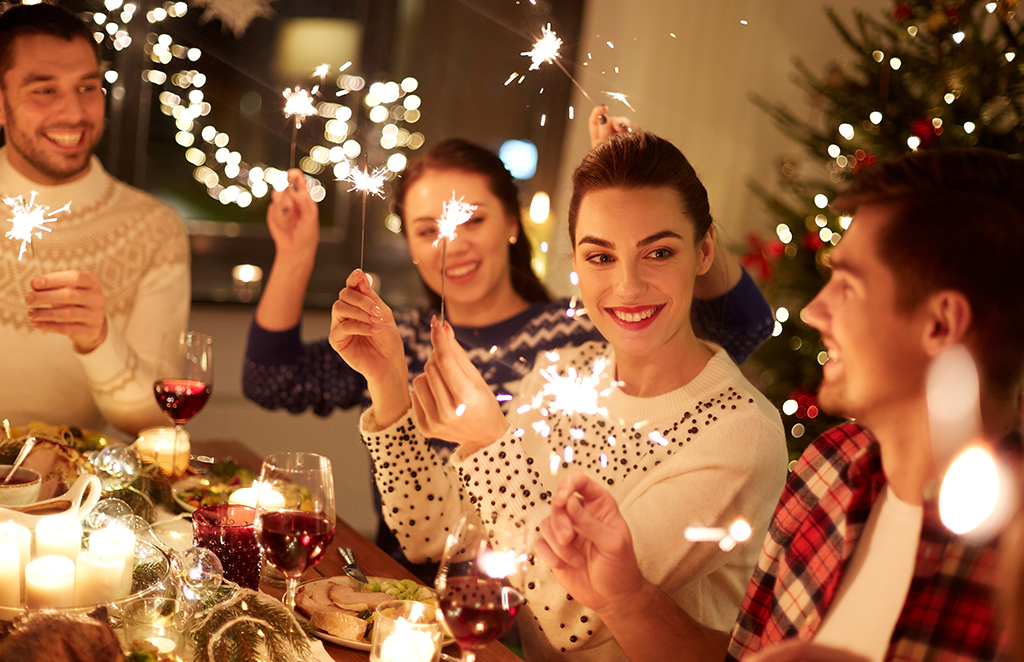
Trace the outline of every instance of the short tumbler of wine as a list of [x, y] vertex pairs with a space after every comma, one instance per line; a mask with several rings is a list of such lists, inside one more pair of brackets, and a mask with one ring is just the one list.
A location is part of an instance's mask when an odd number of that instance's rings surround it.
[[183, 426], [203, 408], [211, 394], [213, 378], [213, 360], [212, 339], [209, 335], [192, 331], [166, 333], [162, 339], [161, 351], [154, 384], [156, 400], [175, 427], [174, 458], [179, 457], [180, 435]]
[[435, 583], [442, 615], [449, 629], [463, 650], [463, 662], [473, 662], [476, 652], [502, 635], [514, 622], [516, 613], [527, 601], [518, 588], [528, 551], [524, 529], [489, 532], [474, 514], [464, 516], [447, 538], [440, 569]]
[[310, 453], [288, 452], [270, 455], [263, 461], [257, 502], [256, 535], [267, 561], [284, 574], [286, 582], [284, 601], [289, 608], [294, 609], [296, 589], [303, 573], [318, 563], [333, 539], [335, 530], [335, 506], [331, 463], [326, 457]]

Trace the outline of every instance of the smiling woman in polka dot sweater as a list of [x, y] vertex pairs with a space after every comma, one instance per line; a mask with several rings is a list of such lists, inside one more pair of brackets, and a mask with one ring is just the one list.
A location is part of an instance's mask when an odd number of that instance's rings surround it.
[[[752, 540], [762, 540], [785, 479], [786, 452], [779, 414], [744, 378], [722, 349], [695, 338], [689, 316], [694, 280], [713, 260], [713, 235], [705, 191], [684, 157], [669, 143], [649, 134], [617, 135], [591, 152], [575, 174], [569, 229], [582, 297], [589, 315], [609, 343], [590, 343], [541, 358], [523, 381], [507, 419], [447, 325], [433, 325], [434, 353], [408, 396], [401, 367], [372, 359], [390, 355], [381, 332], [373, 339], [376, 355], [366, 352], [367, 378], [377, 396], [361, 420], [361, 431], [372, 456], [386, 519], [411, 559], [439, 559], [447, 532], [463, 513], [474, 511], [493, 528], [526, 526], [533, 532], [548, 513], [551, 495], [570, 466], [583, 468], [607, 486], [629, 524], [640, 567], [645, 577], [700, 623], [725, 631], [731, 627], [758, 556], [759, 544], [742, 545], [726, 553], [713, 544], [687, 542], [682, 534], [689, 525], [727, 526], [740, 516], [753, 526]], [[527, 571], [523, 586], [528, 602], [519, 619], [527, 659], [626, 659], [598, 616], [567, 594], [544, 564], [535, 559]], [[605, 364], [595, 391], [599, 394], [596, 413], [568, 415], [543, 406], [530, 407], [552, 372], [591, 375], [597, 362]], [[429, 438], [441, 438], [461, 444], [446, 464], [434, 455]], [[352, 287], [366, 297], [365, 311], [383, 305], [361, 281]], [[332, 338], [345, 339], [340, 321]]]

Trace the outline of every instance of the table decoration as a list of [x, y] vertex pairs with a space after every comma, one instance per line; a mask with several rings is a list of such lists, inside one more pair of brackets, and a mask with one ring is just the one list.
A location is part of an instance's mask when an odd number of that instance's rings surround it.
[[126, 597], [130, 591], [133, 572], [136, 542], [136, 533], [121, 521], [113, 521], [106, 528], [102, 528], [91, 533], [88, 538], [88, 547], [90, 551], [100, 556], [118, 557], [122, 559], [121, 571], [121, 587], [116, 598]]
[[15, 607], [21, 604], [24, 581], [20, 558], [20, 549], [12, 542], [0, 541], [0, 606]]
[[35, 555], [40, 557], [54, 555], [63, 556], [73, 562], [82, 548], [83, 528], [79, 520], [67, 515], [52, 515], [41, 519], [35, 526]]
[[23, 573], [26, 565], [30, 559], [32, 544], [32, 535], [31, 530], [12, 521], [8, 521], [0, 525], [0, 542], [8, 542], [13, 544], [18, 548], [20, 556], [20, 572]]
[[194, 662], [218, 662], [225, 660], [244, 662], [269, 659], [275, 662], [296, 662], [310, 659], [310, 644], [308, 635], [291, 614], [280, 602], [263, 593], [247, 589], [240, 589], [231, 584], [226, 584], [221, 588], [208, 594], [204, 600], [205, 608], [194, 615], [190, 630], [190, 644]]
[[185, 473], [189, 465], [191, 452], [190, 437], [187, 431], [181, 430], [177, 446], [175, 444], [175, 427], [152, 427], [141, 430], [132, 448], [137, 452], [144, 462], [156, 465], [161, 474], [170, 475], [179, 475]]
[[172, 655], [182, 656], [187, 648], [186, 623], [187, 619], [178, 601], [172, 598], [162, 597], [156, 597], [132, 601], [121, 612], [125, 640], [130, 648], [136, 648], [139, 643], [146, 644], [156, 649], [156, 653], [162, 656]]
[[257, 542], [254, 528], [255, 508], [247, 506], [230, 504], [219, 504], [201, 508], [193, 513], [193, 535], [195, 545], [209, 550], [216, 555], [224, 567], [224, 578], [237, 583], [244, 588], [257, 589], [259, 584], [261, 560], [261, 550]]
[[435, 662], [439, 659], [443, 634], [436, 607], [419, 602], [399, 600], [381, 603], [376, 609], [370, 658], [371, 662]]
[[29, 609], [60, 609], [74, 606], [75, 562], [63, 556], [51, 555], [37, 558], [29, 562], [25, 570], [26, 593], [26, 604]]
[[122, 554], [103, 554], [89, 549], [80, 553], [76, 560], [74, 599], [74, 606], [83, 606], [110, 602], [127, 596], [127, 588], [123, 579], [127, 562]]

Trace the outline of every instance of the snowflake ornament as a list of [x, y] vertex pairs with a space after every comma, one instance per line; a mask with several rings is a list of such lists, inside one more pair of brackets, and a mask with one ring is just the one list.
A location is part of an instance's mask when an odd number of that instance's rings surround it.
[[202, 18], [203, 23], [216, 19], [220, 21], [224, 27], [232, 31], [236, 39], [241, 39], [251, 22], [256, 18], [269, 18], [275, 14], [270, 5], [274, 0], [192, 0], [193, 6], [205, 8]]

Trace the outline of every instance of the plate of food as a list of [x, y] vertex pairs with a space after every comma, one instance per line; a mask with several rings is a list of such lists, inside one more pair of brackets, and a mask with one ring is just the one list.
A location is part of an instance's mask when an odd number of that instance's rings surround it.
[[[379, 604], [391, 600], [414, 600], [437, 606], [435, 591], [412, 580], [397, 580], [378, 577], [368, 577], [369, 583], [361, 587], [358, 582], [344, 575], [302, 582], [296, 596], [296, 617], [301, 621], [310, 625], [314, 635], [326, 641], [357, 650], [370, 651], [372, 638], [372, 626], [374, 611]], [[442, 645], [447, 646], [455, 641], [446, 632]]]
[[175, 502], [188, 512], [193, 512], [198, 508], [227, 502], [231, 492], [240, 487], [249, 485], [254, 479], [254, 474], [232, 461], [211, 464], [206, 475], [189, 476], [175, 482], [171, 489]]

